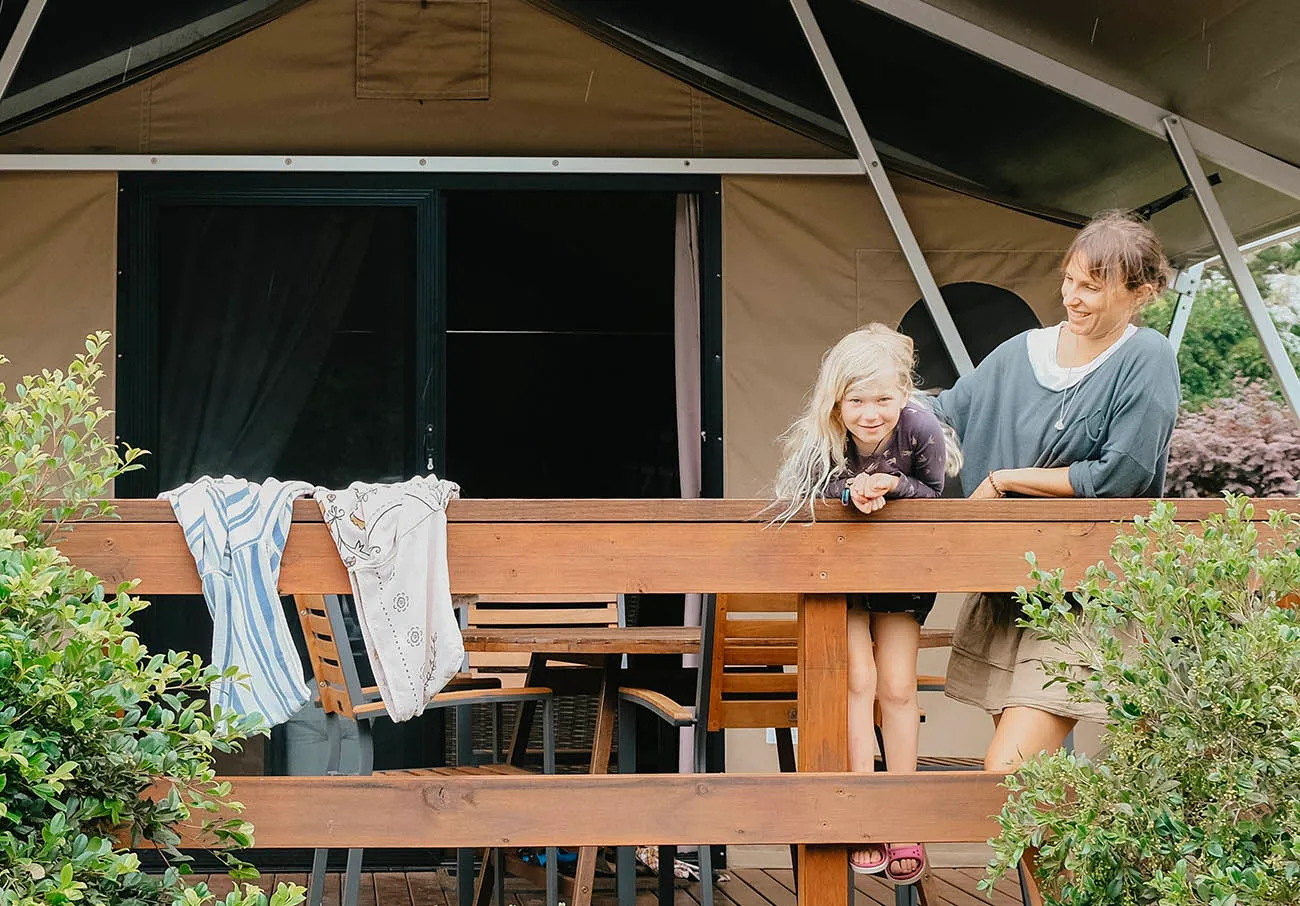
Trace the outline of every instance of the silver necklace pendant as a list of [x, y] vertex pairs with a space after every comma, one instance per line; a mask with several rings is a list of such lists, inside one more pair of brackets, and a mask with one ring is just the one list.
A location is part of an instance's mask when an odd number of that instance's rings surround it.
[[1059, 419], [1054, 423], [1054, 428], [1059, 431], [1064, 430], [1065, 425], [1063, 419]]

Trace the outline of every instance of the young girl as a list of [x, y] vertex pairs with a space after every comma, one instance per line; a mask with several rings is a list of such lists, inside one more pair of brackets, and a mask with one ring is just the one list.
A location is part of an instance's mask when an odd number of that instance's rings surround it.
[[[940, 496], [947, 465], [955, 472], [958, 454], [950, 464], [945, 436], [939, 420], [924, 403], [912, 402], [914, 353], [911, 339], [876, 322], [847, 334], [824, 356], [808, 407], [787, 432], [785, 454], [776, 485], [777, 497], [788, 504], [777, 521], [786, 521], [821, 497], [837, 498], [867, 514], [880, 510], [890, 498]], [[874, 767], [873, 701], [880, 700], [884, 754], [890, 771], [911, 774], [916, 768], [919, 715], [916, 667], [920, 628], [934, 602], [934, 594], [850, 594], [848, 622], [849, 685], [848, 720], [850, 770], [870, 773]], [[870, 844], [850, 854], [855, 873], [880, 873], [900, 884], [914, 884], [927, 869], [923, 846]]]

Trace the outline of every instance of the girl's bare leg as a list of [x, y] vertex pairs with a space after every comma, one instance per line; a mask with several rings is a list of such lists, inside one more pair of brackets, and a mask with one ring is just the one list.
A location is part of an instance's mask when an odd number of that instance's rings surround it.
[[[876, 693], [877, 677], [871, 630], [870, 615], [860, 608], [852, 607], [848, 610], [847, 631], [848, 663], [848, 739], [850, 771], [868, 773], [874, 772], [875, 743], [874, 736], [874, 702]], [[884, 844], [869, 844], [849, 854], [853, 860], [868, 864], [878, 862], [883, 856]]]
[[[920, 711], [917, 693], [917, 658], [921, 624], [909, 613], [877, 613], [871, 615], [872, 634], [875, 641], [875, 661], [877, 673], [877, 695], [881, 709], [882, 724], [881, 729], [888, 772], [893, 773], [916, 773]], [[897, 874], [908, 874], [919, 867], [915, 859], [901, 859], [891, 870]]]

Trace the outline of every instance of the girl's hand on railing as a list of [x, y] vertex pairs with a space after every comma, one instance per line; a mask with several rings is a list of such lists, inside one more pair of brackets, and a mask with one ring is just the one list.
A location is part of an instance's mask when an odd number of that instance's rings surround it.
[[857, 509], [865, 514], [871, 514], [883, 508], [886, 502], [886, 494], [896, 489], [898, 482], [897, 477], [885, 474], [862, 473], [851, 480], [848, 486], [850, 501]]

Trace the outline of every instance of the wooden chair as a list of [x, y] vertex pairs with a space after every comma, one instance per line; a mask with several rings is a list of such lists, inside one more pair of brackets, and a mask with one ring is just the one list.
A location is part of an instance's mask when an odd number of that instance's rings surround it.
[[[624, 622], [621, 595], [611, 593], [579, 595], [478, 595], [461, 612], [461, 626], [466, 630], [538, 629], [559, 627], [571, 629], [620, 627]], [[571, 757], [590, 757], [590, 729], [595, 722], [596, 700], [591, 694], [580, 693], [562, 695], [556, 703], [555, 726], [566, 729], [567, 740], [557, 740], [553, 752]], [[525, 687], [532, 656], [527, 653], [470, 651], [466, 658], [466, 677], [490, 681], [508, 689]], [[502, 877], [501, 869], [536, 883], [542, 874], [534, 864], [522, 861], [514, 853], [492, 850], [492, 877]], [[467, 764], [482, 756], [483, 750], [474, 744], [473, 727], [467, 708], [457, 710], [457, 763]], [[491, 748], [497, 763], [506, 758], [501, 731], [508, 721], [503, 703], [494, 705]], [[573, 899], [573, 881], [567, 875], [558, 878], [559, 894], [568, 902]], [[579, 667], [588, 665], [548, 658], [548, 667]], [[487, 891], [482, 890], [472, 900], [462, 899], [460, 906], [484, 902]], [[599, 690], [597, 683], [590, 692]]]
[[[797, 770], [792, 730], [797, 727], [798, 643], [797, 594], [721, 594], [705, 609], [696, 705], [684, 705], [659, 690], [623, 688], [620, 693], [620, 772], [635, 769], [634, 755], [625, 760], [622, 751], [635, 752], [635, 707], [645, 708], [673, 727], [702, 726], [709, 732], [747, 728], [775, 730], [779, 770], [786, 773]], [[619, 906], [632, 906], [636, 892], [630, 881], [635, 866], [629, 848], [619, 848]], [[974, 759], [918, 759], [918, 767], [952, 768], [982, 766], [982, 760]], [[919, 675], [918, 691], [943, 691], [945, 677]], [[660, 904], [666, 906], [672, 902], [671, 888], [664, 881], [663, 868], [672, 849], [661, 854]], [[695, 733], [695, 771], [704, 772], [704, 733]], [[946, 645], [951, 635], [941, 630], [924, 630], [930, 648]], [[796, 883], [798, 879], [797, 846], [790, 847]], [[701, 875], [705, 874], [708, 847], [701, 847]], [[878, 742], [881, 714], [878, 701], [874, 710]], [[711, 885], [702, 883], [701, 892], [711, 899]], [[900, 900], [911, 893], [900, 887]], [[711, 904], [702, 898], [702, 906]]]
[[[479, 596], [463, 610], [462, 629], [490, 629], [563, 627], [572, 628], [612, 628], [624, 625], [620, 596], [612, 593], [601, 595], [503, 595]], [[503, 652], [470, 652], [467, 656], [467, 669], [471, 675], [497, 678], [503, 687], [512, 688], [524, 685], [530, 659], [529, 655]]]
[[[462, 630], [615, 627], [623, 625], [621, 601], [618, 594], [601, 595], [510, 595], [476, 596], [460, 613]], [[496, 681], [505, 689], [525, 686], [531, 657], [529, 653], [472, 651], [467, 653], [465, 669], [468, 676]], [[568, 726], [572, 732], [591, 726], [595, 703], [588, 698], [576, 701], [569, 696], [557, 702], [557, 729]], [[493, 712], [491, 748], [497, 761], [503, 760], [502, 730], [507, 721], [503, 705], [497, 705]], [[473, 739], [462, 740], [457, 732], [458, 763], [468, 763], [486, 750]], [[562, 753], [569, 757], [581, 755], [573, 746], [584, 740], [557, 740], [557, 757]], [[468, 716], [458, 712], [459, 720]], [[560, 667], [567, 665], [551, 660]]]
[[[358, 775], [373, 774], [372, 723], [388, 716], [377, 687], [362, 687], [337, 596], [295, 595], [295, 604], [302, 626], [319, 697], [317, 702], [325, 714], [329, 748], [326, 773], [338, 774], [341, 760], [341, 720], [355, 721], [360, 745]], [[495, 679], [462, 674], [456, 678], [425, 707], [429, 709], [455, 707], [459, 714], [473, 705], [532, 701], [543, 705], [544, 716], [543, 771], [554, 774], [554, 707], [551, 689], [539, 687], [504, 688]], [[378, 773], [430, 775], [529, 773], [525, 768], [502, 763], [478, 767], [470, 765], [436, 768], [412, 768]], [[356, 906], [358, 901], [362, 848], [349, 848], [342, 897], [342, 906]], [[308, 906], [322, 906], [328, 848], [315, 850]], [[558, 879], [555, 848], [548, 848], [546, 872], [547, 906], [558, 906]], [[504, 906], [504, 875], [498, 863], [495, 873], [498, 906]], [[457, 876], [463, 903], [469, 886], [469, 871], [461, 871]], [[468, 733], [467, 725], [458, 729]]]

